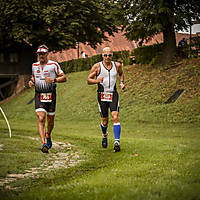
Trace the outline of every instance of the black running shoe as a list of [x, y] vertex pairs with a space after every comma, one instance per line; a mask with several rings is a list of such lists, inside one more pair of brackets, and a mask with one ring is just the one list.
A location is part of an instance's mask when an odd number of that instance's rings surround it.
[[41, 151], [44, 153], [48, 153], [48, 147], [46, 143], [44, 144], [43, 145]]
[[47, 142], [47, 146], [49, 150], [52, 146], [52, 144], [51, 137], [48, 137], [47, 139], [47, 133], [45, 133], [45, 135]]
[[119, 152], [120, 150], [120, 144], [117, 140], [114, 144], [114, 150], [115, 152]]
[[103, 148], [107, 148], [108, 144], [107, 139], [107, 137], [103, 137], [102, 140], [102, 146]]

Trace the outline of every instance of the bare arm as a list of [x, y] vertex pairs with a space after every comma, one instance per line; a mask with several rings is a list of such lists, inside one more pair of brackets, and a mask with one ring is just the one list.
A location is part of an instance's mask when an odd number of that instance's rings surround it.
[[60, 76], [56, 78], [56, 82], [60, 83], [68, 81], [67, 80], [66, 75], [63, 73], [62, 73], [57, 76]]
[[88, 77], [88, 80], [87, 81], [89, 85], [93, 84], [97, 84], [98, 83], [103, 82], [103, 77], [99, 77], [98, 79], [94, 79], [96, 78], [94, 77], [98, 75], [100, 71], [100, 67], [99, 63], [96, 63], [92, 68]]
[[29, 87], [31, 87], [35, 86], [34, 76], [32, 74], [32, 76], [29, 82], [28, 83]]

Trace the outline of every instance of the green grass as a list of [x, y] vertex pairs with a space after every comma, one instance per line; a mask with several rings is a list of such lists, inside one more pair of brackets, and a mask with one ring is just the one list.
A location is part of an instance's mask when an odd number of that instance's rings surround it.
[[[71, 151], [63, 148], [62, 153], [78, 153], [82, 161], [72, 167], [43, 171], [36, 177], [26, 177], [9, 183], [0, 188], [0, 199], [82, 199], [101, 200], [120, 199], [125, 200], [129, 199], [140, 200], [159, 199], [195, 200], [200, 199], [200, 150], [199, 146], [200, 138], [200, 103], [199, 98], [200, 87], [199, 83], [200, 73], [200, 60], [183, 61], [181, 66], [165, 70], [152, 68], [148, 66], [124, 66], [127, 87], [125, 91], [120, 91], [120, 122], [122, 127], [121, 142], [121, 152], [113, 153], [113, 140], [112, 121], [109, 121], [109, 145], [107, 149], [102, 149], [101, 144], [100, 118], [96, 100], [96, 86], [87, 86], [87, 80], [88, 72], [71, 73], [67, 75], [69, 81], [65, 84], [58, 84], [57, 93], [57, 106], [54, 131], [53, 132], [53, 141], [73, 144]], [[34, 112], [34, 104], [27, 105], [28, 101], [34, 96], [34, 90], [30, 89], [1, 105], [9, 120], [13, 135], [10, 139], [5, 122], [0, 115], [0, 144], [4, 144], [0, 153], [0, 180], [4, 179], [9, 174], [24, 174], [27, 169], [38, 167], [43, 163], [59, 152], [54, 146], [48, 155], [42, 154], [40, 150], [41, 146], [39, 140], [31, 140], [30, 137], [39, 138], [37, 131], [37, 119]], [[184, 88], [184, 92], [174, 104], [168, 104], [163, 103], [177, 90]]]

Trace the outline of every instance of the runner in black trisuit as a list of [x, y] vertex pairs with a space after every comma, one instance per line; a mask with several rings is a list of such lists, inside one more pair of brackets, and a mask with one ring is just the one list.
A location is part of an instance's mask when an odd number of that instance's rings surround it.
[[[35, 86], [35, 108], [36, 114], [38, 118], [38, 130], [41, 138], [42, 144], [42, 149], [41, 149], [43, 153], [47, 153], [50, 148], [52, 147], [51, 134], [52, 131], [54, 126], [54, 122], [56, 102], [56, 83], [66, 82], [66, 77], [62, 70], [61, 69], [58, 63], [50, 60], [48, 60], [48, 47], [45, 45], [40, 45], [37, 50], [38, 62], [32, 64], [32, 77], [30, 81], [29, 82], [29, 87], [31, 87]], [[47, 132], [45, 128], [45, 123], [46, 113], [47, 115]], [[45, 138], [46, 136], [47, 143], [45, 142]]]
[[107, 148], [108, 143], [107, 141], [108, 113], [108, 109], [110, 108], [111, 113], [113, 122], [113, 129], [115, 140], [114, 147], [114, 151], [116, 152], [120, 151], [120, 140], [119, 142], [120, 136], [121, 128], [118, 117], [119, 111], [119, 99], [116, 87], [117, 74], [119, 74], [120, 84], [121, 88], [123, 89], [125, 88], [124, 81], [124, 75], [121, 64], [117, 62], [113, 62], [112, 59], [113, 54], [111, 49], [109, 47], [105, 47], [103, 50], [102, 57], [103, 57], [103, 61], [95, 64], [92, 68], [88, 77], [88, 84], [98, 84], [98, 89], [97, 94], [98, 104], [101, 116], [102, 117], [101, 128], [103, 134], [102, 143], [103, 148]]

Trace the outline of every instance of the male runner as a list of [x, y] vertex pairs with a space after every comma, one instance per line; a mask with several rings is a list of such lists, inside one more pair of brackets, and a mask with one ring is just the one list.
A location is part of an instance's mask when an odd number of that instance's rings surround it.
[[[66, 77], [62, 70], [61, 71], [60, 65], [56, 62], [49, 60], [48, 59], [48, 48], [46, 45], [42, 45], [38, 47], [37, 52], [38, 62], [32, 64], [32, 77], [30, 81], [29, 82], [29, 87], [31, 87], [35, 86], [35, 108], [36, 114], [38, 118], [38, 129], [42, 143], [42, 147], [41, 151], [44, 153], [48, 153], [48, 150], [52, 147], [51, 134], [52, 131], [54, 126], [54, 122], [56, 102], [56, 83], [66, 82]], [[47, 114], [47, 131], [46, 133], [45, 124], [45, 120]], [[45, 138], [46, 136], [47, 143], [45, 142]]]
[[120, 140], [119, 142], [120, 136], [121, 128], [118, 117], [119, 111], [119, 99], [116, 87], [117, 74], [119, 74], [120, 83], [121, 89], [125, 89], [124, 80], [124, 75], [121, 64], [117, 62], [113, 62], [112, 59], [113, 55], [112, 51], [109, 47], [105, 47], [103, 50], [102, 56], [104, 60], [100, 62], [95, 64], [92, 68], [88, 77], [88, 84], [98, 84], [98, 88], [97, 93], [98, 104], [101, 116], [102, 117], [101, 128], [103, 135], [102, 144], [103, 148], [107, 148], [108, 143], [107, 141], [108, 113], [108, 109], [110, 108], [113, 124], [114, 138], [115, 136], [114, 151], [116, 152], [120, 151]]

